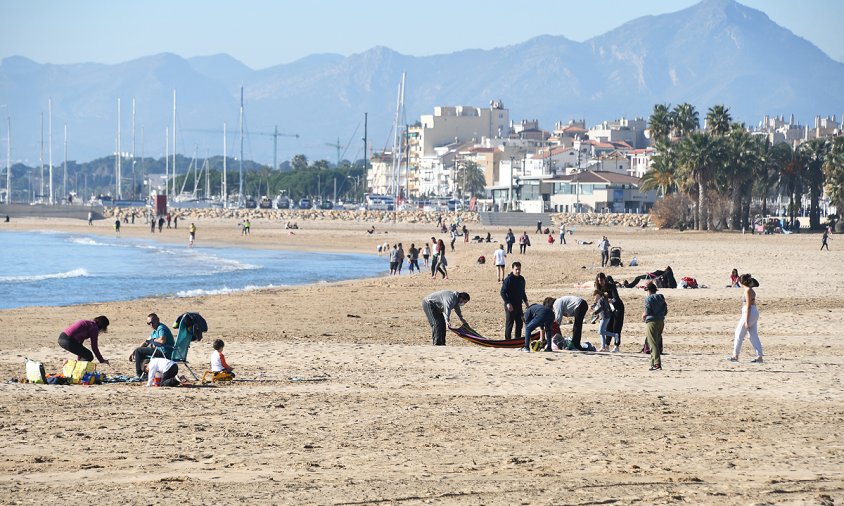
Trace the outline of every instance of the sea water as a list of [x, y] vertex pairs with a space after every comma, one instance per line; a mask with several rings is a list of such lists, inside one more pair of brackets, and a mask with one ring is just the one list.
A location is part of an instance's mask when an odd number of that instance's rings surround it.
[[0, 309], [34, 306], [56, 306], [137, 299], [143, 297], [185, 297], [246, 291], [258, 289], [371, 277], [384, 272], [384, 259], [369, 255], [302, 252], [222, 247], [188, 247], [183, 244], [171, 244], [142, 239], [46, 232], [2, 232], [0, 236]]

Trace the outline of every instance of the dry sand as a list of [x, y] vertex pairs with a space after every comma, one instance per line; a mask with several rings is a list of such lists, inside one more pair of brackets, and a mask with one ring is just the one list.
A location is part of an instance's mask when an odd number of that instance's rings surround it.
[[[428, 275], [390, 277], [189, 299], [150, 299], [67, 307], [0, 310], [0, 444], [0, 495], [4, 504], [88, 502], [98, 504], [209, 503], [342, 504], [624, 504], [687, 503], [704, 504], [830, 504], [844, 501], [844, 409], [842, 384], [844, 310], [843, 243], [833, 239], [830, 252], [819, 252], [820, 235], [767, 236], [579, 227], [572, 239], [596, 240], [605, 233], [627, 263], [635, 253], [641, 266], [606, 269], [618, 280], [671, 265], [678, 277], [693, 276], [710, 289], [663, 291], [671, 308], [666, 322], [664, 371], [651, 373], [642, 353], [641, 289], [622, 290], [627, 310], [621, 354], [570, 353], [534, 354], [477, 347], [449, 334], [446, 347], [430, 347], [430, 331], [419, 303], [431, 291], [448, 288], [472, 293], [463, 313], [474, 327], [490, 337], [502, 334], [504, 319], [493, 265], [474, 263], [479, 254], [491, 259], [494, 245], [458, 243], [449, 258], [450, 281], [432, 281]], [[171, 389], [122, 384], [86, 387], [14, 384], [4, 380], [22, 375], [24, 356], [43, 361], [49, 371], [57, 371], [67, 354], [56, 345], [57, 334], [73, 320], [106, 314], [113, 324], [100, 342], [110, 375], [133, 373], [127, 355], [148, 333], [144, 315], [154, 310], [168, 323], [186, 309], [203, 313], [212, 330], [191, 348], [192, 363], [202, 371], [214, 338], [226, 340], [226, 355], [239, 374], [233, 384]], [[233, 221], [199, 221], [198, 243], [374, 253], [377, 242], [425, 243], [433, 235], [430, 225], [376, 224], [377, 234], [367, 235], [367, 223], [299, 222], [304, 227], [291, 237], [277, 222], [254, 222], [252, 237], [240, 237]], [[508, 257], [522, 261], [530, 299], [591, 292], [583, 286], [601, 270], [596, 246], [550, 246], [536, 236], [527, 254]], [[767, 355], [765, 364], [750, 364], [754, 352], [747, 342], [740, 364], [727, 362], [740, 309], [740, 291], [723, 287], [733, 266], [759, 279], [760, 334]], [[21, 219], [3, 226], [19, 230], [46, 229], [111, 235], [109, 222]], [[187, 220], [154, 238], [187, 243]], [[123, 236], [152, 237], [144, 224], [124, 225]], [[596, 340], [596, 325], [585, 325], [584, 340]], [[472, 223], [470, 233], [484, 235], [488, 229]], [[501, 240], [506, 229], [490, 228], [494, 238]]]

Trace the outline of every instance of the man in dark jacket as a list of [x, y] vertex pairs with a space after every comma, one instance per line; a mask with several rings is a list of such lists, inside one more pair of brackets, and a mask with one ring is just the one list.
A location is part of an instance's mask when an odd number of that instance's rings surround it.
[[531, 351], [530, 346], [531, 334], [535, 329], [540, 329], [540, 343], [545, 340], [545, 347], [544, 351], [551, 352], [552, 348], [551, 338], [552, 334], [552, 324], [555, 319], [553, 308], [555, 300], [553, 297], [547, 297], [543, 300], [543, 304], [534, 304], [529, 306], [525, 314], [525, 331], [524, 336], [525, 342], [525, 346], [522, 351]]
[[512, 339], [512, 331], [514, 323], [516, 328], [516, 335], [520, 337], [523, 326], [524, 315], [522, 304], [526, 307], [529, 305], [525, 290], [526, 284], [525, 280], [521, 274], [521, 262], [513, 262], [512, 267], [512, 271], [503, 281], [500, 291], [501, 296], [505, 306], [505, 339]]

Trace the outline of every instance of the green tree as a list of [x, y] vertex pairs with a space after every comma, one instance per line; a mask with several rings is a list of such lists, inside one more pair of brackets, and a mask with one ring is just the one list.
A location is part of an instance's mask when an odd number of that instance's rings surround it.
[[785, 193], [789, 199], [788, 213], [790, 226], [793, 226], [796, 212], [796, 206], [795, 202], [799, 199], [803, 192], [804, 177], [807, 165], [807, 161], [799, 149], [794, 149], [787, 143], [780, 144], [787, 147], [779, 148], [777, 161], [778, 177], [778, 183], [780, 191]]
[[651, 142], [654, 145], [667, 142], [671, 133], [673, 121], [670, 109], [670, 104], [656, 104], [648, 121], [648, 125]]
[[294, 170], [300, 170], [304, 169], [308, 167], [308, 162], [307, 157], [303, 154], [296, 154], [291, 161], [291, 165]]
[[827, 155], [830, 147], [828, 142], [824, 139], [815, 139], [801, 144], [800, 148], [807, 164], [805, 175], [805, 182], [809, 189], [810, 205], [809, 213], [810, 219], [810, 228], [815, 230], [820, 228], [820, 199], [824, 184], [824, 173], [823, 168], [826, 162]]
[[832, 204], [836, 206], [839, 214], [844, 210], [844, 137], [838, 136], [831, 141], [831, 145], [823, 166], [825, 178], [824, 188]]
[[729, 109], [723, 105], [714, 105], [708, 111], [706, 117], [706, 130], [713, 135], [725, 135], [731, 131], [731, 125], [732, 119], [729, 113]]
[[669, 144], [657, 143], [657, 153], [653, 158], [650, 169], [643, 176], [640, 182], [640, 191], [658, 190], [660, 195], [664, 196], [676, 190], [677, 188], [677, 165], [676, 154], [671, 148]]
[[463, 196], [479, 196], [484, 194], [486, 182], [483, 172], [475, 162], [471, 161], [465, 161], [459, 163], [456, 171], [454, 175], [455, 182], [460, 189]]
[[705, 202], [705, 196], [706, 190], [711, 181], [713, 172], [722, 157], [720, 140], [705, 133], [695, 132], [682, 139], [678, 147], [678, 162], [688, 183], [694, 183], [689, 187], [694, 187], [697, 191], [696, 200], [697, 198], [694, 225], [696, 230], [708, 230], [708, 223]]
[[699, 129], [699, 115], [694, 106], [688, 103], [683, 103], [676, 106], [672, 112], [673, 130], [677, 137], [685, 137]]

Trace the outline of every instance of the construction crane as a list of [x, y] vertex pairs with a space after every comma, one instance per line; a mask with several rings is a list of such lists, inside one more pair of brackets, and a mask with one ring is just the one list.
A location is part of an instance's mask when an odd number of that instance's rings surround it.
[[272, 133], [266, 132], [251, 132], [256, 135], [273, 136], [273, 170], [278, 170], [277, 157], [277, 143], [278, 137], [290, 137], [299, 138], [299, 134], [294, 134], [282, 133], [278, 132], [278, 128], [276, 124]]
[[[336, 143], [323, 143], [327, 146], [336, 149], [337, 155], [337, 167], [339, 167], [342, 159], [346, 154], [357, 132], [360, 127], [360, 122], [356, 127], [345, 147], [340, 144], [340, 140], [339, 136]], [[341, 148], [343, 148], [342, 154], [341, 152]]]
[[[246, 135], [260, 135], [273, 137], [273, 168], [274, 170], [278, 168], [277, 159], [277, 141], [278, 137], [289, 137], [300, 138], [299, 134], [280, 133], [276, 125], [273, 132], [247, 132]], [[222, 134], [222, 131], [206, 129], [182, 129], [185, 131], [192, 132], [211, 133]]]

